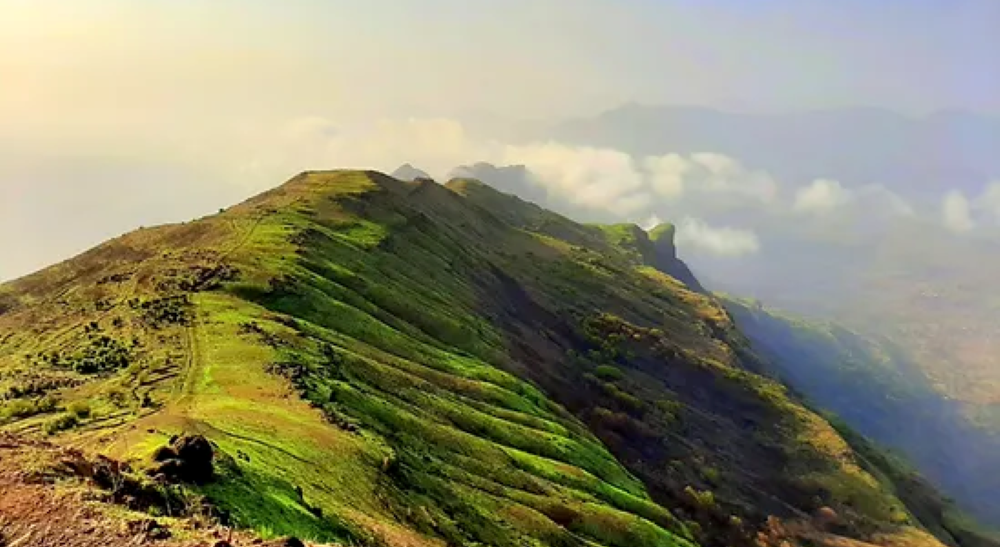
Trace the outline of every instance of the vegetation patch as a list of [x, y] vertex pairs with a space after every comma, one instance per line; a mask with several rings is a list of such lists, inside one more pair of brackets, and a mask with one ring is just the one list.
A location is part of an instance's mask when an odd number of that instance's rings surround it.
[[38, 398], [22, 398], [9, 400], [0, 402], [0, 423], [22, 419], [41, 414], [51, 413], [58, 408], [58, 400], [53, 397], [47, 396]]
[[189, 298], [185, 295], [172, 296], [141, 301], [133, 300], [129, 303], [138, 310], [145, 324], [153, 328], [160, 328], [170, 325], [188, 325], [191, 320], [191, 306]]

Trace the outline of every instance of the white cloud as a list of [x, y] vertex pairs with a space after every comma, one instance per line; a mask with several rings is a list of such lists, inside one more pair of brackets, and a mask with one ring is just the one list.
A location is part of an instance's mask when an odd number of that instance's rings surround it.
[[646, 158], [643, 163], [649, 178], [652, 189], [659, 195], [666, 198], [675, 198], [684, 194], [685, 188], [685, 177], [692, 169], [689, 161], [677, 154], [668, 154], [663, 156]]
[[809, 186], [799, 189], [796, 193], [793, 205], [793, 210], [802, 213], [827, 213], [839, 207], [847, 204], [852, 198], [851, 192], [843, 187], [839, 181], [831, 179], [816, 179]]
[[912, 205], [899, 195], [880, 184], [874, 184], [861, 187], [854, 192], [855, 199], [859, 201], [863, 201], [876, 206], [877, 210], [872, 212], [877, 212], [888, 213], [894, 216], [912, 216], [917, 214]]
[[732, 201], [771, 202], [778, 186], [767, 173], [747, 169], [736, 159], [716, 153], [670, 154], [637, 160], [625, 152], [608, 148], [564, 145], [555, 141], [512, 145], [471, 137], [460, 122], [445, 118], [384, 120], [364, 125], [339, 123], [320, 117], [305, 117], [290, 120], [277, 130], [264, 128], [249, 134], [252, 151], [237, 150], [243, 157], [238, 165], [242, 175], [258, 186], [274, 183], [304, 169], [369, 168], [390, 171], [404, 163], [411, 163], [442, 181], [455, 166], [483, 161], [499, 165], [523, 165], [530, 175], [530, 182], [543, 190], [554, 202], [629, 218], [650, 214], [660, 202], [681, 200], [697, 195], [714, 202], [724, 193]]
[[975, 223], [972, 217], [970, 204], [968, 200], [961, 192], [953, 190], [946, 195], [942, 203], [943, 224], [950, 230], [956, 233], [964, 233], [970, 231], [975, 227]]
[[682, 247], [688, 247], [700, 251], [721, 256], [733, 257], [756, 253], [760, 250], [760, 243], [758, 237], [753, 231], [729, 227], [713, 227], [701, 220], [692, 218], [686, 218], [677, 226], [677, 246]]
[[740, 185], [742, 192], [763, 202], [771, 202], [775, 200], [779, 188], [777, 183], [770, 175], [763, 171], [750, 171], [744, 177]]
[[628, 217], [632, 217], [637, 213], [641, 213], [648, 210], [653, 202], [654, 198], [649, 192], [641, 192], [622, 196], [614, 200], [604, 208], [610, 211], [617, 214]]
[[963, 233], [971, 231], [991, 217], [995, 222], [1000, 222], [1000, 181], [994, 181], [985, 185], [980, 195], [973, 199], [966, 197], [961, 191], [955, 190], [950, 191], [943, 199], [942, 206], [943, 223], [950, 230], [956, 233]]
[[767, 172], [746, 169], [737, 159], [721, 154], [705, 152], [692, 154], [687, 157], [675, 153], [645, 158], [643, 164], [653, 190], [663, 198], [673, 199], [689, 193], [728, 194], [738, 197], [745, 197], [766, 203], [774, 200], [779, 186]]
[[725, 155], [708, 152], [691, 154], [691, 160], [695, 163], [700, 165], [713, 174], [722, 177], [738, 175], [744, 170], [738, 161]]
[[[461, 122], [445, 118], [383, 120], [363, 125], [339, 122], [320, 117], [306, 117], [291, 119], [277, 129], [264, 127], [244, 139], [253, 146], [218, 152], [218, 157], [241, 156], [240, 177], [243, 183], [261, 189], [304, 169], [349, 168], [371, 168], [389, 172], [404, 163], [411, 163], [442, 181], [455, 166], [483, 160], [497, 165], [523, 165], [530, 177], [526, 180], [550, 198], [544, 201], [557, 208], [562, 204], [582, 213], [586, 211], [605, 214], [604, 218], [640, 219], [655, 213], [674, 217], [679, 211], [701, 217], [714, 213], [727, 214], [737, 208], [748, 213], [757, 208], [760, 215], [772, 215], [781, 203], [775, 200], [779, 185], [767, 173], [750, 169], [734, 158], [716, 153], [674, 154], [637, 158], [616, 149], [543, 142], [512, 145], [479, 139], [469, 134]], [[883, 186], [871, 185], [852, 190], [831, 179], [818, 179], [796, 193], [791, 208], [796, 211], [814, 213], [850, 205], [849, 213], [866, 217], [913, 213], [911, 206]]]
[[624, 215], [635, 213], [649, 207], [652, 198], [645, 190], [646, 182], [629, 155], [613, 149], [568, 146], [556, 143], [504, 147], [502, 162], [506, 164], [523, 164], [532, 174], [539, 185], [544, 186], [549, 193], [574, 205]]
[[720, 193], [731, 193], [757, 199], [762, 202], [771, 202], [775, 197], [779, 186], [767, 172], [747, 169], [739, 160], [718, 153], [697, 153], [691, 155], [691, 160], [695, 166], [701, 167], [695, 171], [701, 176], [695, 179], [700, 188], [706, 191]]
[[983, 193], [977, 201], [977, 206], [988, 214], [994, 216], [997, 221], [1000, 221], [1000, 181], [994, 181], [987, 185]]
[[915, 214], [913, 207], [904, 199], [881, 184], [871, 184], [852, 189], [844, 187], [838, 180], [823, 178], [814, 180], [810, 185], [797, 189], [792, 205], [792, 212], [810, 215], [824, 215], [840, 209], [846, 215], [853, 215], [853, 218], [880, 218], [906, 216], [911, 216]]
[[341, 125], [322, 118], [308, 117], [289, 121], [277, 131], [263, 131], [253, 136], [253, 153], [239, 165], [244, 175], [253, 175], [252, 180], [275, 182], [304, 169], [367, 168], [390, 171], [404, 163], [411, 163], [442, 181], [455, 166], [482, 161], [503, 165], [524, 165], [531, 177], [530, 182], [540, 187], [554, 200], [589, 210], [606, 212], [625, 217], [646, 212], [654, 202], [654, 189], [650, 187], [647, 174], [639, 170], [631, 155], [613, 149], [564, 145], [554, 142], [511, 145], [479, 140], [470, 136], [460, 122], [448, 119], [385, 120], [365, 125]]
[[658, 226], [663, 223], [662, 219], [658, 216], [654, 214], [649, 217], [645, 220], [640, 223], [639, 224], [642, 229], [646, 231], [650, 231]]
[[533, 174], [536, 183], [545, 188], [551, 196], [564, 200], [571, 205], [623, 215], [643, 213], [664, 202], [677, 202], [700, 195], [704, 199], [717, 200], [723, 193], [733, 200], [768, 203], [774, 200], [778, 184], [766, 173], [747, 169], [736, 159], [716, 153], [698, 153], [686, 157], [678, 154], [646, 157], [638, 161], [628, 154], [614, 149], [570, 146], [551, 143], [507, 146], [499, 159], [502, 163], [523, 165]]

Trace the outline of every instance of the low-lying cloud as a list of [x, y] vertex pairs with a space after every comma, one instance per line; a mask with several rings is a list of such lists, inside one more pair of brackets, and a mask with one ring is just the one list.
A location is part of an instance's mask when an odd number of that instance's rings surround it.
[[698, 251], [725, 257], [735, 257], [755, 253], [760, 250], [760, 243], [756, 234], [749, 230], [727, 227], [713, 227], [701, 220], [693, 218], [684, 218], [677, 226], [676, 242], [679, 247], [686, 247]]
[[573, 205], [594, 209], [603, 209], [618, 215], [628, 216], [648, 208], [652, 199], [643, 176], [635, 167], [632, 157], [617, 150], [585, 147], [575, 147], [552, 143], [505, 147], [503, 154], [504, 163], [509, 164], [525, 165], [538, 185], [543, 186], [550, 195], [565, 200]]
[[795, 199], [792, 207], [794, 211], [801, 213], [818, 213], [823, 214], [828, 213], [848, 203], [852, 199], [849, 191], [843, 187], [839, 181], [830, 179], [816, 179], [809, 185], [798, 190], [795, 195]]
[[748, 169], [736, 159], [720, 154], [704, 152], [692, 154], [688, 156], [672, 153], [661, 156], [648, 157], [644, 159], [643, 165], [649, 178], [651, 188], [660, 196], [669, 199], [679, 198], [687, 193], [699, 193], [732, 194], [765, 202], [771, 202], [777, 195], [777, 184], [767, 173]]
[[903, 217], [909, 217], [915, 215], [916, 211], [913, 206], [904, 198], [880, 184], [873, 184], [860, 187], [852, 193], [853, 197], [855, 201], [862, 201], [872, 205], [877, 213], [886, 214], [890, 216]]
[[975, 223], [972, 217], [971, 207], [967, 198], [960, 191], [952, 191], [945, 196], [942, 203], [942, 216], [945, 227], [956, 233], [963, 233], [971, 231], [975, 227]]
[[1000, 225], [1000, 181], [994, 181], [985, 185], [980, 195], [974, 198], [970, 198], [960, 191], [954, 190], [947, 193], [943, 198], [941, 204], [942, 223], [949, 230], [958, 234], [968, 233], [982, 225]]
[[[411, 163], [442, 181], [455, 172], [454, 167], [481, 161], [498, 166], [524, 166], [516, 172], [482, 168], [478, 171], [496, 176], [498, 180], [486, 180], [521, 194], [525, 193], [549, 206], [576, 216], [599, 220], [635, 221], [666, 212], [663, 207], [688, 208], [690, 216], [697, 217], [699, 207], [684, 205], [689, 202], [751, 201], [762, 204], [774, 203], [779, 185], [766, 173], [749, 169], [736, 159], [718, 153], [674, 154], [638, 158], [611, 148], [574, 146], [553, 142], [506, 143], [472, 138], [457, 121], [442, 119], [418, 119], [380, 122], [370, 126], [342, 126], [321, 118], [294, 119], [277, 133], [281, 139], [277, 146], [258, 145], [254, 163], [250, 165], [262, 181], [270, 173], [328, 167], [363, 167], [389, 171], [404, 163]], [[760, 246], [752, 232], [717, 231], [704, 222], [691, 224], [691, 244], [706, 252], [732, 256], [753, 252]], [[512, 181], [512, 176], [524, 179]]]
[[871, 216], [894, 217], [915, 215], [913, 207], [899, 195], [880, 184], [869, 184], [852, 189], [845, 187], [838, 179], [820, 178], [797, 190], [791, 206], [793, 212], [804, 215], [825, 215], [835, 212], [841, 213], [849, 207], [853, 212]]
[[984, 211], [991, 216], [995, 221], [1000, 222], [1000, 181], [995, 181], [988, 184], [979, 200], [979, 204]]
[[[850, 187], [833, 178], [819, 178], [799, 187], [782, 184], [766, 172], [743, 164], [739, 159], [713, 152], [636, 157], [612, 148], [567, 145], [559, 142], [502, 143], [473, 137], [454, 119], [415, 119], [379, 122], [365, 126], [342, 126], [321, 118], [305, 118], [292, 121], [279, 133], [283, 142], [260, 147], [256, 165], [263, 171], [289, 173], [305, 168], [362, 167], [390, 171], [402, 163], [411, 163], [444, 181], [456, 166], [484, 162], [497, 166], [521, 166], [517, 173], [494, 171], [500, 180], [486, 180], [568, 214], [592, 220], [640, 221], [655, 216], [663, 218], [688, 217], [686, 244], [693, 249], [722, 256], [737, 256], [757, 252], [761, 246], [756, 223], [780, 217], [783, 212], [797, 214], [799, 219], [840, 218], [863, 227], [878, 219], [885, 221], [916, 214], [913, 205], [879, 183]], [[976, 212], [989, 209], [1000, 218], [1000, 183], [974, 203], [959, 194], [949, 196], [942, 205], [943, 222], [955, 233], [964, 233], [977, 227]]]

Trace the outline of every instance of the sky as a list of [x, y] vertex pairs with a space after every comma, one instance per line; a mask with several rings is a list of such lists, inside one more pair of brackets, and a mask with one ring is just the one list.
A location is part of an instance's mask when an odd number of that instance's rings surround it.
[[[509, 128], [521, 122], [545, 122], [595, 114], [624, 103], [698, 105], [743, 112], [781, 112], [855, 105], [885, 107], [916, 116], [951, 108], [1000, 116], [1000, 3], [993, 1], [729, 0], [688, 1], [618, 0], [211, 0], [0, 0], [0, 280], [19, 276], [138, 226], [180, 220], [209, 212], [284, 181], [302, 169], [372, 167], [388, 171], [407, 160], [438, 175], [459, 164], [480, 160], [526, 163], [548, 187], [574, 194], [570, 179], [591, 181], [593, 203], [605, 201], [608, 186], [634, 188], [658, 199], [671, 199], [673, 169], [713, 171], [697, 158], [670, 159], [670, 149], [653, 158], [628, 158], [613, 150], [583, 150], [556, 143], [508, 142]], [[982, 196], [943, 195], [940, 214], [957, 231], [973, 230], [976, 210], [1000, 206], [1000, 191], [984, 181]], [[792, 207], [822, 207], [823, 199], [848, 200], [834, 182], [814, 182]], [[720, 232], [692, 217], [687, 235], [706, 234], [718, 241]], [[626, 198], [610, 211], [623, 219], [640, 214]], [[741, 165], [761, 189], [767, 176]], [[742, 250], [762, 243], [739, 233]], [[626, 163], [639, 175], [620, 175]]]

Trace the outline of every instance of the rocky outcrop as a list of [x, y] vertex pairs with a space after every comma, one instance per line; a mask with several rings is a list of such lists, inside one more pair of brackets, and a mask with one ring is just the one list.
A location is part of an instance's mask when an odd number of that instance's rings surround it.
[[644, 252], [644, 257], [648, 264], [684, 283], [692, 290], [701, 293], [708, 293], [684, 262], [678, 258], [675, 242], [675, 236], [676, 230], [674, 225], [665, 223], [657, 226], [646, 233], [651, 246], [648, 256]]
[[200, 435], [184, 436], [174, 439], [170, 446], [165, 446], [158, 449], [154, 455], [154, 459], [158, 464], [152, 474], [170, 482], [176, 482], [202, 484], [210, 481], [214, 476], [213, 465], [214, 449], [206, 438]]

